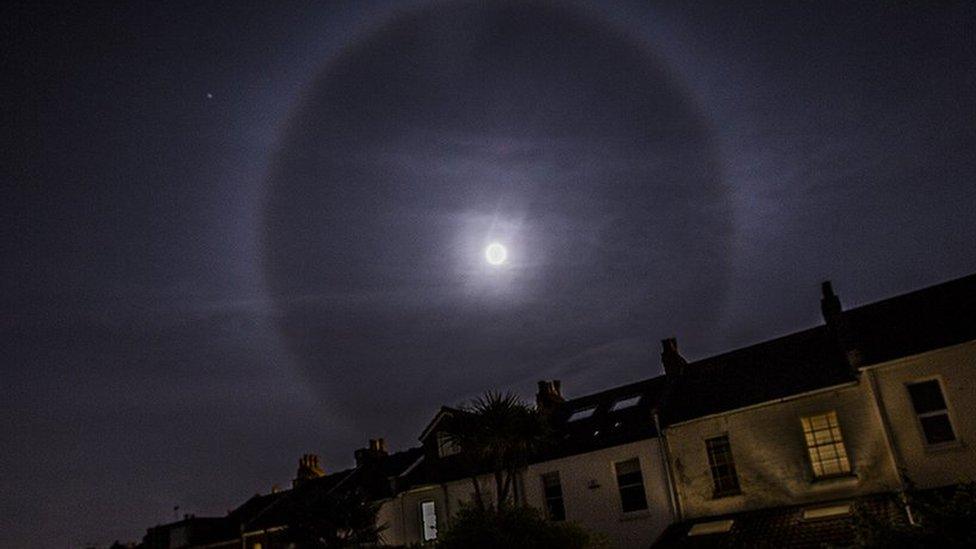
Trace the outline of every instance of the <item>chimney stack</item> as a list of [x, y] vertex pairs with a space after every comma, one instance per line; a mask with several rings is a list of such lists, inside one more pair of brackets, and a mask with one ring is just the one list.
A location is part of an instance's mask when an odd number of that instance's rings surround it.
[[545, 414], [549, 413], [565, 401], [561, 393], [561, 380], [543, 380], [538, 382], [538, 392], [536, 396], [536, 407], [539, 412]]
[[828, 280], [821, 283], [822, 292], [821, 307], [823, 317], [828, 326], [833, 325], [838, 321], [842, 312], [842, 307], [838, 297], [833, 290], [831, 281]]
[[357, 467], [376, 463], [387, 456], [387, 451], [385, 441], [382, 437], [377, 439], [370, 439], [366, 448], [357, 449], [354, 454]]
[[828, 331], [834, 339], [849, 366], [856, 369], [861, 362], [861, 354], [857, 348], [850, 328], [847, 324], [839, 298], [833, 290], [831, 281], [827, 280], [821, 283], [822, 294], [821, 303], [822, 314]]
[[299, 460], [299, 466], [296, 474], [296, 478], [293, 481], [293, 486], [297, 486], [303, 482], [309, 480], [325, 476], [325, 472], [321, 467], [319, 463], [319, 456], [315, 454], [303, 454]]
[[662, 340], [661, 339], [662, 347], [661, 361], [667, 378], [672, 381], [681, 375], [687, 363], [686, 359], [682, 356], [678, 350], [676, 338], [667, 338]]

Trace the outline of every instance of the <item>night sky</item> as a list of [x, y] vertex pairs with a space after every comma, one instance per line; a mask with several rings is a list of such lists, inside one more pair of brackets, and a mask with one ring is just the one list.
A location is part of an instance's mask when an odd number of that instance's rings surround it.
[[[185, 513], [220, 514], [276, 484], [288, 487], [301, 452], [319, 453], [327, 471], [351, 466], [353, 450], [380, 436], [394, 449], [410, 447], [440, 404], [460, 404], [487, 389], [513, 390], [530, 399], [538, 379], [559, 378], [570, 397], [657, 375], [660, 338], [675, 336], [685, 357], [700, 358], [819, 323], [819, 281], [830, 278], [846, 306], [864, 303], [976, 271], [976, 7], [964, 2], [797, 3], [530, 3], [335, 2], [223, 4], [133, 1], [102, 8], [88, 2], [0, 7], [2, 73], [0, 285], [0, 547], [61, 547], [141, 538], [145, 528]], [[493, 241], [509, 248], [505, 265], [488, 265], [483, 251]]]

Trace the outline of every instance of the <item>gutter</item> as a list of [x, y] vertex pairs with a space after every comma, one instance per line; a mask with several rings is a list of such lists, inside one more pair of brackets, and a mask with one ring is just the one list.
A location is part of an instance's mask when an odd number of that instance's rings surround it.
[[671, 468], [671, 462], [669, 458], [670, 453], [666, 437], [662, 429], [657, 411], [653, 411], [653, 418], [659, 442], [659, 450], [661, 457], [667, 490], [669, 506], [671, 511], [673, 522], [680, 522], [681, 518], [681, 512], [680, 503], [673, 478], [673, 474]]
[[894, 468], [899, 485], [899, 494], [910, 524], [915, 526], [917, 523], [907, 497], [907, 483], [904, 473], [904, 461], [895, 443], [890, 420], [880, 392], [875, 369], [867, 369], [863, 370], [868, 380], [868, 388], [871, 395], [875, 410], [881, 423], [883, 436], [892, 467]]

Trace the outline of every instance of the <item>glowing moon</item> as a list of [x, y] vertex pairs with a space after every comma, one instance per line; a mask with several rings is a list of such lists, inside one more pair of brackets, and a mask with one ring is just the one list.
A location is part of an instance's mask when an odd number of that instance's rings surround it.
[[501, 265], [507, 260], [507, 250], [501, 243], [493, 243], [488, 245], [485, 251], [485, 257], [489, 264], [494, 265]]

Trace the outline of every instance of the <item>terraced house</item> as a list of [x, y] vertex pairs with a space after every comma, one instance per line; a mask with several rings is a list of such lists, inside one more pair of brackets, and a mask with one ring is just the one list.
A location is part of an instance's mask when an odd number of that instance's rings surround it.
[[[663, 375], [589, 395], [566, 399], [559, 381], [540, 381], [535, 405], [553, 427], [555, 443], [533, 457], [519, 473], [512, 491], [518, 504], [536, 507], [551, 521], [573, 521], [604, 536], [616, 547], [842, 545], [853, 542], [852, 515], [857, 508], [883, 521], [911, 524], [914, 518], [906, 490], [935, 489], [976, 480], [976, 456], [971, 446], [976, 436], [976, 274], [846, 311], [829, 282], [822, 285], [822, 325], [689, 363], [673, 338], [662, 340]], [[296, 482], [319, 483], [324, 491], [352, 484], [365, 486], [380, 508], [384, 545], [433, 544], [460, 507], [475, 497], [461, 449], [450, 438], [451, 424], [463, 411], [443, 406], [419, 435], [420, 446], [389, 455], [381, 439], [356, 452], [357, 468], [324, 476], [313, 457], [303, 457]], [[150, 529], [144, 544], [153, 547], [227, 546], [263, 548], [281, 546], [275, 535], [288, 520], [275, 512], [274, 501], [287, 497], [287, 491], [257, 497], [225, 517], [186, 520]], [[484, 478], [487, 492], [493, 489], [489, 478]]]

